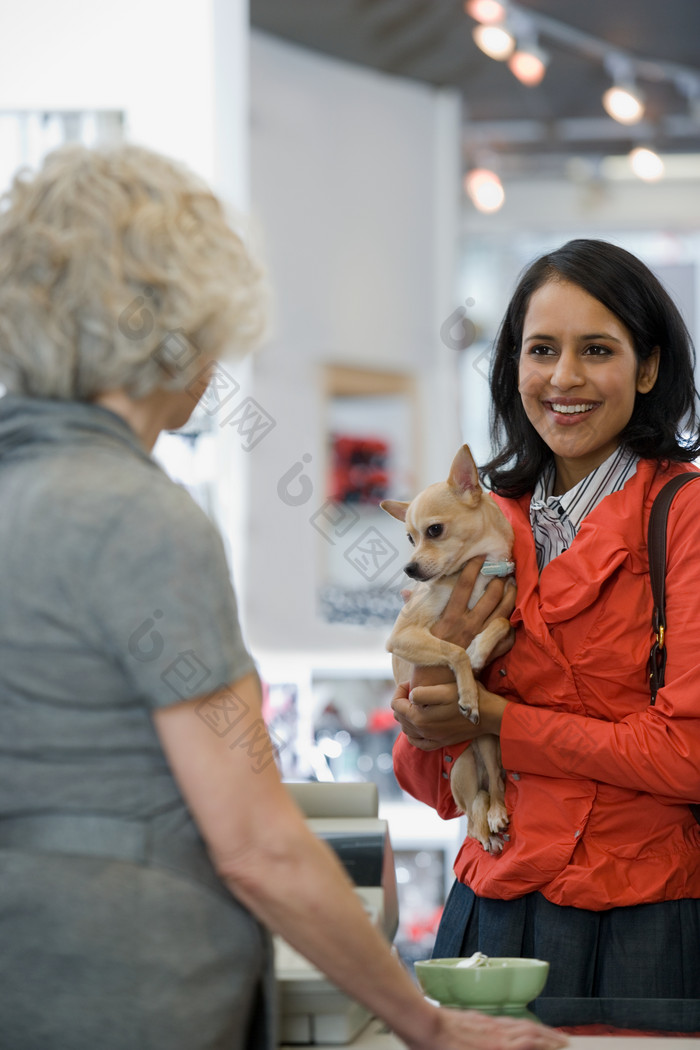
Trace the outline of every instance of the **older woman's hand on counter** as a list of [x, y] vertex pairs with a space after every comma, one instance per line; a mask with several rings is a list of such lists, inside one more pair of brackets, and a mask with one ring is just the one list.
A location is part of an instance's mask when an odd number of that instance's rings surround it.
[[538, 1023], [519, 1019], [486, 1016], [472, 1011], [443, 1010], [438, 1011], [439, 1024], [429, 1042], [422, 1041], [406, 1042], [410, 1050], [557, 1050], [568, 1045], [568, 1039], [561, 1033]]

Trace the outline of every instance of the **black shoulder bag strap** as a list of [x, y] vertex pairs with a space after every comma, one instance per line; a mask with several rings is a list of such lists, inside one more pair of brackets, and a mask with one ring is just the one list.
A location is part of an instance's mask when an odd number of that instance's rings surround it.
[[[651, 705], [655, 704], [657, 691], [664, 683], [667, 647], [665, 612], [666, 536], [667, 519], [671, 504], [678, 490], [687, 483], [700, 479], [700, 473], [685, 473], [672, 478], [660, 491], [653, 503], [648, 526], [648, 547], [649, 567], [654, 607], [652, 621], [655, 638], [651, 648], [649, 663], [649, 673], [651, 697]], [[696, 820], [700, 823], [700, 804], [690, 806]]]

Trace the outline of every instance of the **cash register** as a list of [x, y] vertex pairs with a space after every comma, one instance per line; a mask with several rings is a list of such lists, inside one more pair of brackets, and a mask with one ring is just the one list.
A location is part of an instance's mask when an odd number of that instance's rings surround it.
[[[398, 927], [398, 902], [394, 863], [387, 822], [378, 818], [378, 795], [376, 785], [369, 783], [285, 783], [287, 788], [305, 815], [312, 831], [333, 848], [349, 874], [371, 920], [391, 943]], [[280, 938], [275, 937], [275, 971], [277, 980], [280, 1039], [282, 1043], [306, 1046], [317, 1044], [344, 1045], [351, 1042], [371, 1020], [371, 1013], [332, 984], [324, 975]]]

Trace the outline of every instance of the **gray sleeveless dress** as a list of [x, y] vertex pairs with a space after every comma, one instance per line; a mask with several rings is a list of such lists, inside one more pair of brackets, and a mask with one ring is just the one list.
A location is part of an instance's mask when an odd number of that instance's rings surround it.
[[242, 639], [224, 551], [216, 530], [182, 487], [175, 485], [143, 450], [129, 427], [114, 414], [91, 405], [5, 396], [0, 399], [0, 1011], [0, 1046], [17, 1050], [261, 1050], [275, 1046], [270, 942], [262, 928], [220, 883], [168, 767], [151, 720], [151, 710], [207, 693], [255, 669]]

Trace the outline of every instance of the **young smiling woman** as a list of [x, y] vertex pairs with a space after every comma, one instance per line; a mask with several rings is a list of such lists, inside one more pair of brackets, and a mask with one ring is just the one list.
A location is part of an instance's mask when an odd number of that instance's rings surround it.
[[473, 726], [459, 715], [454, 682], [437, 681], [434, 669], [417, 669], [411, 684], [399, 686], [392, 705], [402, 730], [394, 749], [394, 767], [399, 784], [447, 818], [456, 817], [448, 776], [458, 753], [483, 732], [500, 732], [510, 827], [502, 852], [495, 857], [467, 838], [454, 862], [456, 880], [447, 902], [434, 949], [437, 956], [471, 955], [476, 950], [492, 956], [536, 956], [552, 962], [548, 983], [534, 1010], [551, 1024], [572, 1025], [601, 1020], [618, 1027], [699, 1032], [700, 830], [687, 804], [700, 799], [700, 659], [694, 626], [700, 621], [700, 554], [697, 547], [700, 485], [687, 486], [677, 495], [670, 513], [666, 597], [667, 623], [671, 632], [665, 686], [651, 707], [647, 663], [652, 632], [646, 532], [652, 500], [670, 477], [691, 470], [700, 448], [692, 343], [677, 308], [652, 272], [630, 253], [605, 242], [578, 239], [539, 259], [524, 273], [512, 297], [497, 339], [491, 381], [494, 457], [482, 470], [515, 532], [516, 598], [494, 580], [472, 611], [466, 607], [480, 565], [468, 563], [435, 634], [466, 646], [492, 615], [512, 614], [514, 645], [485, 670], [480, 691], [481, 724]]
[[646, 394], [652, 389], [658, 372], [659, 348], [655, 347], [645, 360], [638, 361], [632, 337], [625, 325], [605, 306], [579, 286], [568, 281], [553, 278], [533, 292], [524, 320], [518, 382], [523, 408], [531, 424], [551, 451], [556, 465], [555, 494], [565, 493], [607, 459], [618, 446], [620, 435], [631, 418], [637, 394]]

